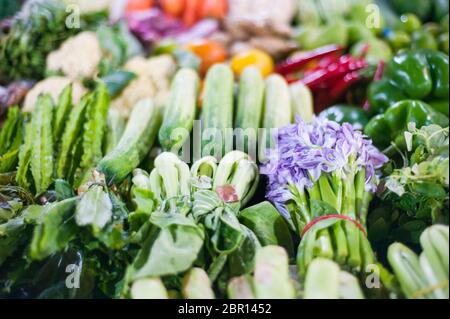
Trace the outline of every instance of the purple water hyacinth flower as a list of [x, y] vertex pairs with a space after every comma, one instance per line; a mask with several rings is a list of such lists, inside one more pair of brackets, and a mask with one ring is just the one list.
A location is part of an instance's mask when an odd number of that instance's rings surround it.
[[296, 123], [279, 129], [276, 138], [278, 143], [276, 148], [268, 151], [267, 156], [267, 161], [261, 168], [261, 173], [268, 176], [269, 184], [267, 198], [276, 203], [284, 203], [291, 199], [292, 195], [288, 186], [293, 185], [301, 191], [311, 188], [323, 173], [331, 174], [336, 171], [343, 179], [348, 174], [355, 174], [364, 167], [366, 171], [366, 183], [365, 187], [367, 191], [375, 191], [378, 180], [375, 172], [388, 160], [386, 156], [382, 154], [362, 132], [354, 129], [352, 125], [345, 123], [341, 125], [336, 122], [321, 118], [315, 117], [311, 123], [305, 122], [297, 116]]

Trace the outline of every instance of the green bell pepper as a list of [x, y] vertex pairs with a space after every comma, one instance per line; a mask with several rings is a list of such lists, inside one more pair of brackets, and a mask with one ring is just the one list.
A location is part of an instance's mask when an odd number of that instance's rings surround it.
[[429, 0], [391, 0], [390, 2], [395, 11], [400, 15], [407, 13], [411, 13], [416, 15], [422, 20], [427, 20], [430, 16], [432, 12], [433, 8], [433, 1]]
[[381, 114], [385, 112], [388, 108], [397, 102], [403, 100], [407, 99], [407, 96], [396, 86], [392, 82], [387, 79], [383, 79], [372, 83], [369, 87], [368, 99], [371, 107], [371, 112], [374, 114]]
[[449, 1], [447, 0], [433, 0], [434, 9], [433, 12], [433, 20], [436, 21], [441, 21], [445, 16], [449, 14]]
[[396, 28], [398, 30], [404, 31], [410, 34], [416, 31], [418, 31], [422, 29], [422, 23], [420, 19], [414, 14], [408, 13], [410, 14], [405, 14], [401, 15], [399, 20], [397, 21]]
[[433, 84], [429, 68], [425, 57], [422, 52], [409, 50], [410, 51], [405, 51], [395, 56], [386, 66], [385, 75], [389, 78], [408, 96], [413, 99], [422, 99], [431, 93]]
[[427, 60], [433, 81], [433, 89], [432, 93], [433, 97], [440, 99], [449, 99], [449, 57], [445, 54], [437, 51], [425, 50], [423, 52]]
[[372, 114], [380, 114], [387, 110], [390, 106], [396, 102], [407, 99], [426, 100], [443, 100], [448, 99], [449, 93], [449, 60], [448, 56], [441, 52], [423, 49], [421, 50], [410, 50], [404, 51], [396, 55], [391, 61], [387, 63], [384, 76], [382, 80], [374, 82], [370, 85], [368, 92], [368, 98], [371, 108]]
[[438, 50], [438, 43], [435, 37], [429, 32], [422, 30], [421, 31], [417, 31], [412, 34], [411, 37], [411, 48], [414, 49], [423, 49]]
[[376, 146], [383, 148], [389, 147], [392, 141], [397, 147], [403, 148], [405, 146], [404, 135], [404, 131], [406, 131], [409, 123], [414, 122], [418, 128], [426, 125], [435, 124], [445, 127], [449, 125], [449, 119], [444, 115], [436, 111], [430, 106], [422, 101], [412, 100], [405, 100], [396, 103], [385, 112], [384, 114], [378, 115], [371, 119], [365, 128], [365, 134], [371, 138]]
[[341, 124], [346, 122], [352, 124], [354, 128], [362, 131], [369, 121], [369, 115], [365, 110], [360, 107], [353, 106], [347, 105], [339, 104], [334, 106], [333, 106], [326, 109], [319, 114], [319, 117], [326, 118], [330, 120], [335, 121]]
[[447, 99], [445, 100], [437, 100], [427, 101], [428, 104], [435, 110], [447, 116], [448, 118], [449, 114], [449, 100]]

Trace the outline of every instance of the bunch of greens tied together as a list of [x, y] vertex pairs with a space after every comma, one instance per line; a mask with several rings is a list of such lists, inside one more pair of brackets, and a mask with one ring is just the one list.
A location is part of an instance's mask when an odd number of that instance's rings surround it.
[[214, 283], [222, 275], [224, 284], [231, 275], [239, 275], [252, 271], [255, 253], [260, 244], [254, 233], [239, 222], [238, 217], [241, 205], [249, 200], [253, 196], [258, 181], [257, 166], [245, 153], [235, 151], [227, 154], [218, 164], [214, 157], [206, 157], [197, 161], [191, 168], [172, 153], [162, 153], [155, 160], [155, 167], [150, 174], [138, 169], [134, 171], [132, 196], [136, 209], [129, 216], [129, 221], [132, 241], [139, 244], [141, 248], [134, 261], [129, 267], [125, 277], [122, 294], [127, 296], [131, 285], [131, 296], [134, 288], [139, 287], [152, 278], [160, 277], [168, 290], [182, 291], [178, 277], [195, 266], [207, 269], [209, 280]]
[[[365, 266], [374, 262], [374, 255], [364, 232], [369, 202], [379, 182], [375, 171], [388, 161], [360, 131], [356, 131], [349, 123], [341, 125], [325, 119], [315, 118], [310, 125], [298, 118], [297, 123], [280, 129], [277, 136], [278, 146], [268, 152], [268, 162], [263, 165], [261, 172], [269, 177], [269, 187], [267, 195], [292, 222], [292, 226], [303, 236], [298, 252], [298, 262], [299, 270], [302, 274], [314, 258], [318, 256], [333, 259], [353, 270], [360, 271]], [[321, 220], [316, 223], [318, 217], [331, 215], [335, 217]]]

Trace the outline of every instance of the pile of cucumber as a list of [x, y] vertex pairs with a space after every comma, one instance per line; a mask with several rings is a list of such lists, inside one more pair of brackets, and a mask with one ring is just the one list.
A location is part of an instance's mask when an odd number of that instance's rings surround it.
[[[246, 137], [243, 151], [247, 152], [250, 147], [256, 145], [250, 145], [247, 133], [255, 132], [260, 143], [269, 133], [265, 134], [260, 128], [268, 130], [281, 127], [293, 122], [295, 114], [300, 110], [306, 118], [310, 118], [312, 114], [312, 104], [306, 99], [304, 105], [298, 101], [298, 90], [290, 88], [287, 82], [280, 76], [275, 74], [264, 79], [256, 67], [251, 66], [244, 70], [237, 84], [232, 71], [228, 65], [222, 64], [215, 64], [208, 72], [205, 79], [203, 93], [199, 89], [200, 80], [196, 72], [190, 69], [181, 69], [176, 74], [171, 87], [170, 96], [165, 111], [163, 123], [159, 133], [159, 141], [164, 151], [179, 152], [185, 143], [190, 143], [190, 136], [194, 123], [197, 118], [201, 120], [201, 156], [215, 155], [220, 158], [236, 146], [233, 140], [236, 133], [233, 129], [241, 129], [245, 131]], [[201, 109], [197, 107], [200, 94], [202, 99]]]

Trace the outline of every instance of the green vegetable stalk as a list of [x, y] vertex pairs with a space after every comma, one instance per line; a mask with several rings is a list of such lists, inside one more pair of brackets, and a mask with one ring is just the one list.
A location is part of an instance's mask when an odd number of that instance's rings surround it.
[[327, 259], [319, 258], [315, 258], [311, 263], [306, 275], [305, 281], [304, 298], [307, 299], [363, 299], [364, 296], [358, 281], [356, 277], [344, 271], [342, 271], [336, 263]]
[[418, 257], [412, 250], [399, 243], [395, 243], [390, 246], [388, 252], [388, 259], [400, 283], [401, 289], [405, 297], [409, 299], [449, 299], [449, 230], [448, 226], [434, 225], [425, 230], [421, 236], [420, 240], [423, 251]]

